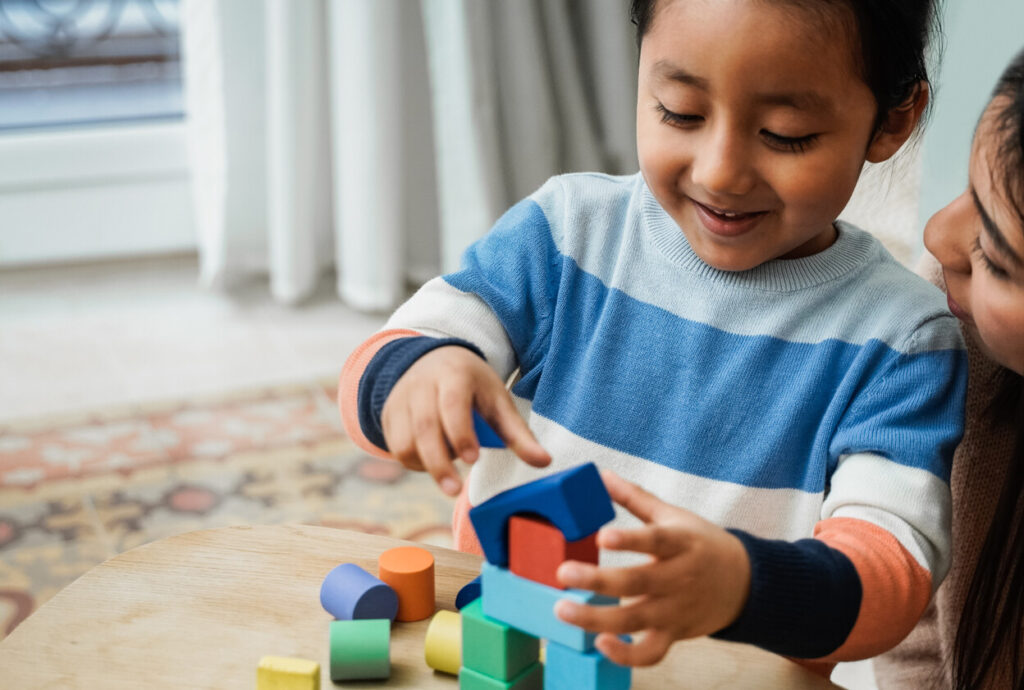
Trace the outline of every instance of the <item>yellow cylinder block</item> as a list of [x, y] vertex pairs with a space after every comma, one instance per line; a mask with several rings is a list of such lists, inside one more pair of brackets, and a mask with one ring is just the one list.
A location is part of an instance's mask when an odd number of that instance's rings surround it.
[[424, 653], [426, 664], [435, 670], [454, 675], [458, 675], [461, 664], [462, 653], [462, 634], [461, 617], [458, 613], [446, 610], [440, 610], [433, 617], [428, 627], [425, 640]]

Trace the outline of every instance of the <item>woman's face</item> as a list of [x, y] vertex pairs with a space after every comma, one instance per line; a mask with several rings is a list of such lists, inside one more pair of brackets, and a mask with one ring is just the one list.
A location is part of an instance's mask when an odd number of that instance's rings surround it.
[[925, 231], [925, 245], [941, 264], [947, 288], [950, 309], [977, 338], [983, 349], [993, 360], [1024, 376], [1024, 223], [1005, 193], [1005, 172], [997, 153], [1003, 135], [996, 131], [996, 117], [1010, 102], [1001, 96], [991, 103], [980, 121], [972, 149], [967, 190], [928, 222]]

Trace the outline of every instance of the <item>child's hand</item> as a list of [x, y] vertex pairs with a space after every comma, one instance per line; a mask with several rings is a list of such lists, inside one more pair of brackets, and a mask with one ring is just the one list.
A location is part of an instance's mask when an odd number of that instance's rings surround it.
[[479, 446], [472, 422], [472, 409], [475, 408], [514, 453], [530, 465], [541, 467], [549, 464], [551, 457], [540, 445], [517, 410], [504, 384], [486, 362], [468, 349], [457, 346], [444, 346], [431, 351], [419, 359], [403, 374], [392, 388], [381, 413], [382, 430], [390, 453], [408, 469], [428, 472], [447, 495], [458, 495], [462, 482], [453, 464], [454, 456], [472, 464], [479, 456]]
[[[564, 600], [556, 604], [556, 613], [563, 621], [600, 633], [594, 644], [609, 659], [621, 665], [638, 666], [652, 665], [663, 659], [673, 641], [713, 633], [731, 624], [740, 614], [746, 602], [750, 585], [750, 563], [742, 543], [730, 533], [690, 512], [666, 503], [640, 488], [607, 471], [601, 473], [611, 497], [646, 523], [642, 528], [628, 530], [605, 528], [598, 534], [598, 545], [603, 548], [648, 553], [654, 558], [648, 563], [626, 568], [604, 568], [573, 561], [562, 564], [558, 571], [559, 580], [566, 586], [595, 591], [606, 595], [632, 598], [616, 606], [587, 606]], [[640, 631], [644, 633], [628, 644], [616, 635]]]

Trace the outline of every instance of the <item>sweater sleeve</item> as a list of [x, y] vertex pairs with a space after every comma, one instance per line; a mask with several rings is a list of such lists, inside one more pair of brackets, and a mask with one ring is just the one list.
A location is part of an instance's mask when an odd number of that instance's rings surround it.
[[784, 655], [826, 663], [870, 658], [895, 646], [911, 632], [949, 568], [951, 507], [949, 482], [952, 454], [962, 434], [967, 373], [966, 358], [955, 322], [951, 318], [929, 320], [900, 349], [870, 351], [861, 389], [853, 396], [831, 444], [839, 454], [812, 539], [787, 544], [739, 534], [750, 557], [752, 580], [747, 605], [736, 622], [717, 636], [758, 645]]
[[559, 282], [562, 259], [553, 239], [549, 210], [558, 207], [561, 187], [555, 178], [529, 198], [515, 205], [499, 219], [490, 232], [466, 250], [459, 271], [430, 280], [391, 316], [384, 329], [357, 348], [344, 367], [339, 388], [339, 404], [347, 433], [365, 450], [379, 456], [387, 457], [379, 424], [380, 412], [395, 381], [423, 354], [443, 344], [462, 345], [481, 355], [504, 381], [518, 368], [523, 379], [537, 375], [549, 339], [551, 320]]

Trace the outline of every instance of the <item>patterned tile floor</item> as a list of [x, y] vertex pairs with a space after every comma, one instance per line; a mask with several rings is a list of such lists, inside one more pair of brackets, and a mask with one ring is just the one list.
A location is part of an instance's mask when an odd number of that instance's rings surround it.
[[316, 381], [305, 384], [274, 387], [188, 401], [111, 409], [88, 414], [56, 416], [24, 422], [0, 424], [0, 638], [63, 587], [101, 561], [143, 543], [186, 531], [237, 524], [298, 522], [339, 527], [450, 546], [451, 504], [425, 476], [368, 456], [343, 435], [336, 413], [333, 383]]

